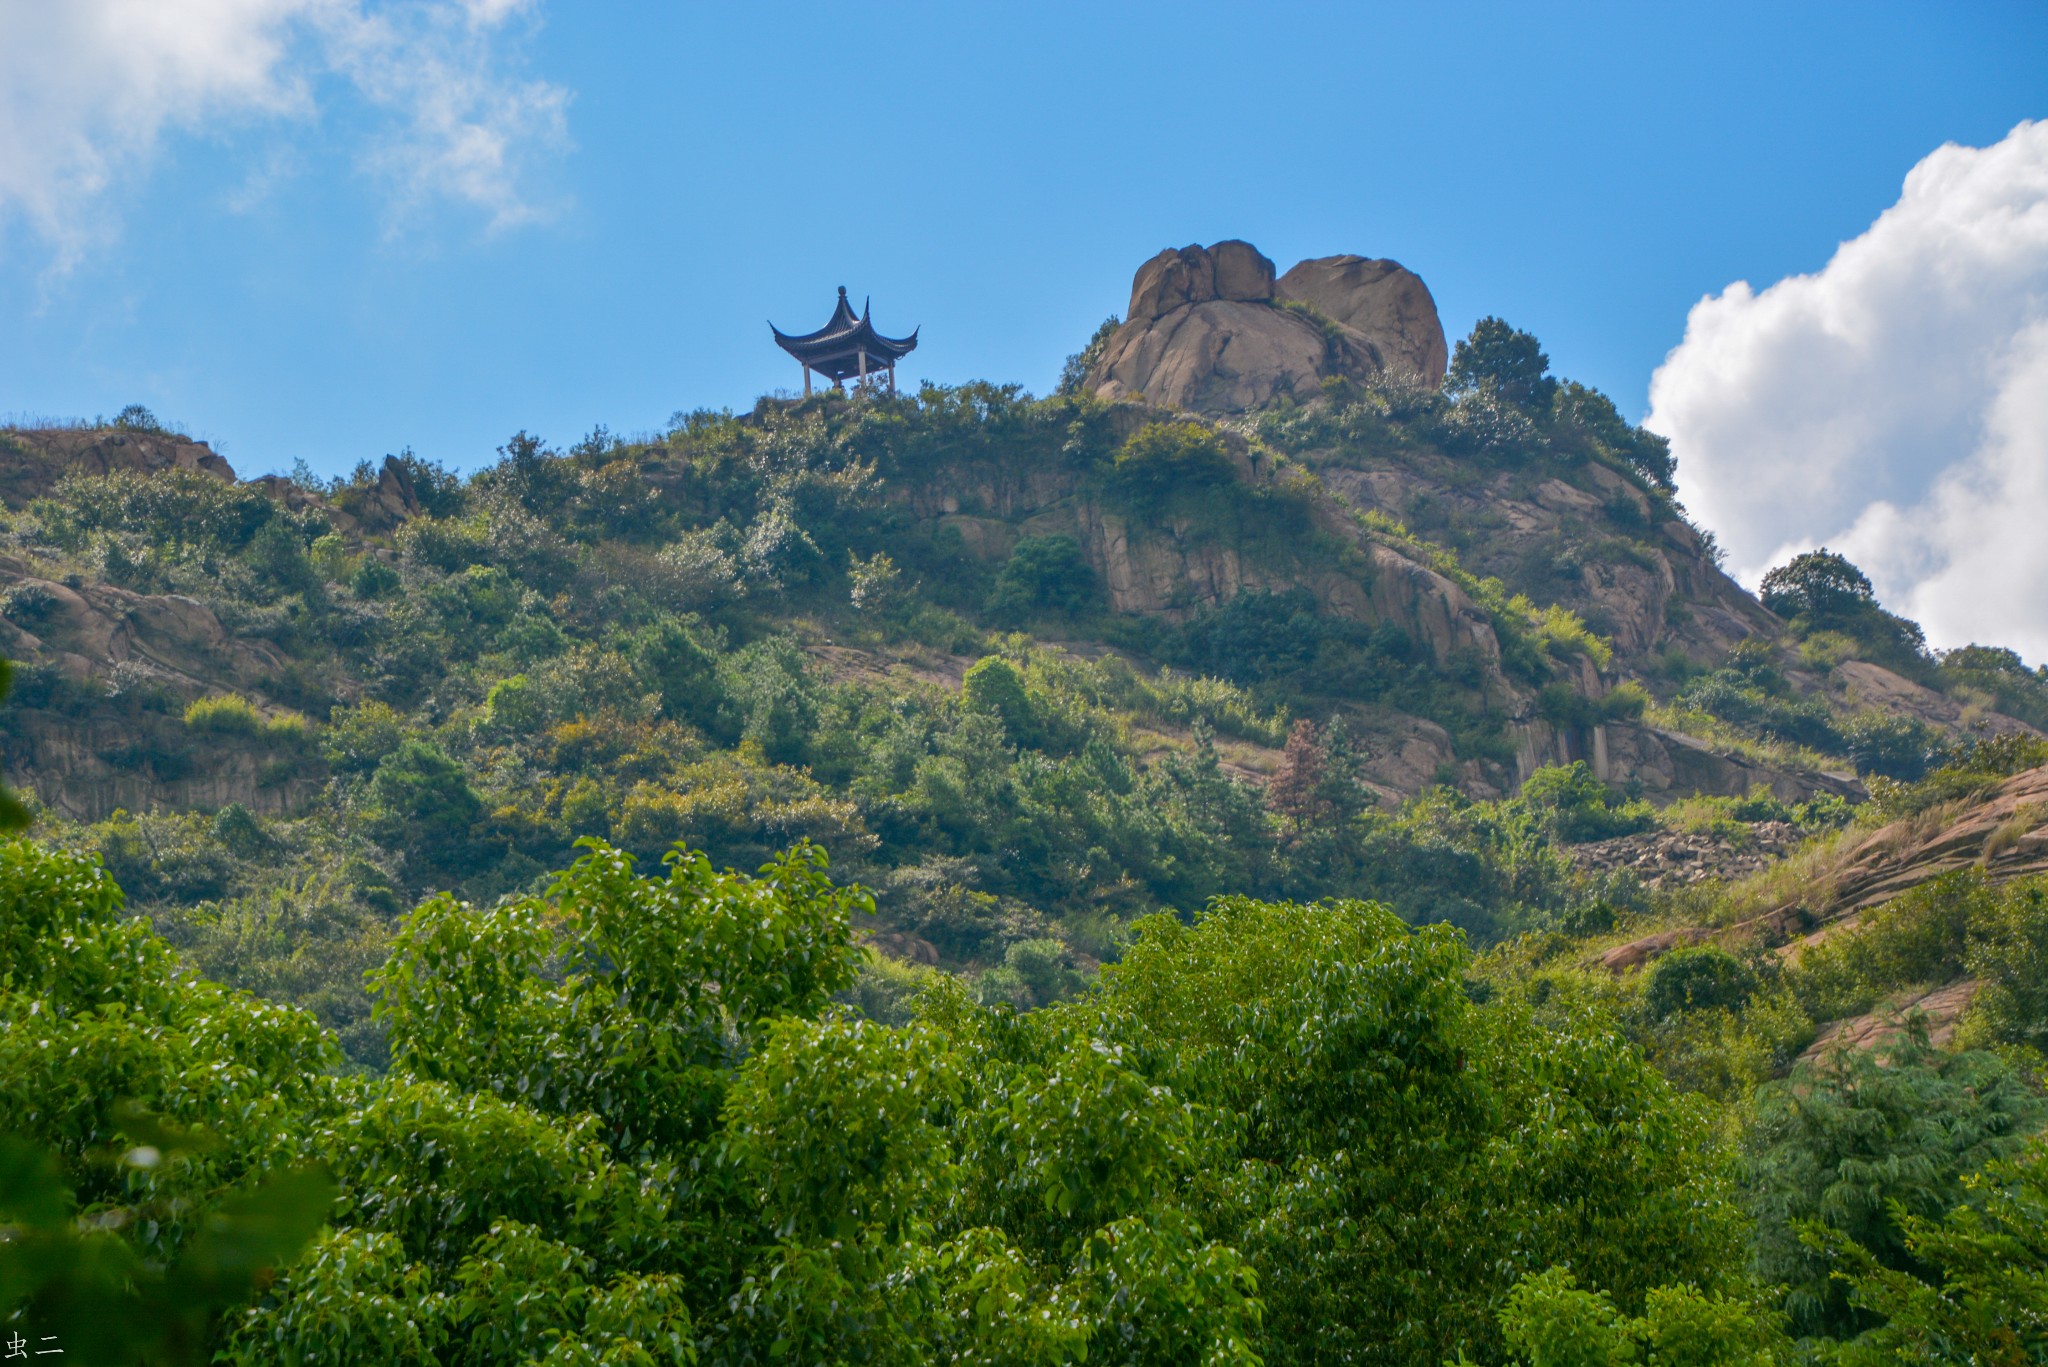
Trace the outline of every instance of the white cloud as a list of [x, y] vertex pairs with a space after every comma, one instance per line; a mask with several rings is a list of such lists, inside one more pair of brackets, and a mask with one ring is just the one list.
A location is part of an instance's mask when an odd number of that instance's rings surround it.
[[1783, 279], [1758, 293], [1741, 281], [1692, 308], [1684, 337], [1652, 379], [1650, 427], [1672, 438], [1684, 500], [1727, 548], [1739, 577], [1750, 583], [1790, 554], [1822, 543], [1845, 553], [1870, 575], [1887, 606], [1920, 620], [1936, 645], [2006, 644], [2037, 662], [2048, 659], [2048, 122], [2028, 122], [1989, 148], [1941, 147], [1911, 169], [1898, 201], [1816, 273]]
[[539, 213], [525, 191], [529, 159], [563, 146], [567, 93], [554, 84], [513, 78], [501, 51], [508, 23], [534, 9], [532, 0], [9, 0], [0, 0], [0, 224], [19, 216], [53, 249], [61, 269], [112, 229], [104, 195], [121, 181], [145, 174], [166, 134], [312, 117], [335, 77], [384, 117], [360, 161], [363, 169], [386, 178], [400, 210], [436, 197], [481, 207], [494, 228], [525, 222]]
[[486, 209], [495, 230], [542, 218], [546, 211], [523, 192], [522, 161], [535, 149], [559, 148], [565, 141], [567, 91], [542, 81], [510, 81], [495, 69], [491, 49], [492, 31], [529, 6], [525, 0], [460, 0], [459, 4], [419, 4], [367, 14], [345, 5], [323, 22], [332, 61], [371, 103], [396, 113], [404, 126], [366, 155], [365, 164], [390, 179], [399, 213], [444, 194]]

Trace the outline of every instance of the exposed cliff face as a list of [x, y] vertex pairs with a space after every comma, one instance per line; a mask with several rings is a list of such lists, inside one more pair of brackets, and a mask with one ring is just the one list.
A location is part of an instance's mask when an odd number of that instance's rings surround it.
[[182, 596], [142, 594], [104, 583], [82, 582], [75, 586], [37, 578], [26, 561], [0, 555], [0, 581], [10, 586], [15, 613], [28, 619], [28, 625], [0, 619], [0, 650], [16, 661], [53, 664], [78, 681], [100, 677], [125, 663], [196, 689], [225, 686], [245, 688], [277, 676], [285, 666], [284, 656], [270, 642], [240, 638], [228, 632], [206, 605]]
[[[1479, 692], [1509, 724], [1516, 757], [1506, 766], [1461, 760], [1442, 725], [1390, 709], [1364, 709], [1352, 719], [1367, 736], [1367, 776], [1390, 798], [1412, 795], [1450, 775], [1475, 796], [1512, 792], [1535, 768], [1582, 759], [1605, 780], [1661, 802], [1696, 793], [1740, 796], [1760, 784], [1791, 801], [1826, 791], [1861, 795], [1852, 778], [1789, 772], [1716, 752], [1693, 738], [1632, 723], [1561, 729], [1540, 717], [1533, 685], [1508, 677], [1492, 619], [1457, 582], [1372, 534], [1336, 479], [1312, 480], [1227, 429], [1220, 434], [1236, 463], [1236, 483], [1248, 495], [1284, 495], [1305, 525], [1283, 536], [1256, 535], [1246, 526], [1223, 530], [1170, 515], [1135, 517], [1094, 491], [1082, 473], [1046, 466], [1024, 469], [958, 463], [894, 492], [923, 516], [938, 519], [981, 559], [1000, 563], [1022, 537], [1064, 533], [1077, 539], [1116, 611], [1182, 621], [1248, 593], [1306, 590], [1325, 614], [1369, 625], [1390, 625], [1425, 646], [1438, 667], [1477, 667]], [[1676, 545], [1658, 580], [1668, 598], [1702, 579], [1733, 596], [1726, 612], [1738, 623], [1746, 595], [1716, 571], [1710, 577]], [[1560, 676], [1587, 697], [1599, 697], [1614, 683], [1584, 661]], [[1120, 436], [1172, 413], [1130, 403], [1112, 411]], [[1560, 484], [1552, 503], [1591, 497]], [[1650, 610], [1662, 624], [1664, 598], [1653, 598]], [[1743, 634], [1739, 625], [1722, 627], [1731, 642]], [[1541, 503], [1531, 503], [1529, 517], [1549, 516]], [[1657, 639], [1645, 623], [1644, 648]]]
[[1448, 353], [1433, 301], [1419, 277], [1392, 262], [1345, 255], [1302, 262], [1277, 281], [1273, 263], [1244, 241], [1164, 250], [1136, 272], [1126, 322], [1112, 337], [1086, 383], [1100, 398], [1134, 398], [1205, 413], [1247, 412], [1288, 399], [1308, 401], [1330, 375], [1364, 379], [1394, 369], [1433, 386], [1442, 382]]
[[1699, 663], [1718, 661], [1736, 643], [1753, 636], [1779, 640], [1785, 625], [1718, 568], [1693, 530], [1648, 498], [1641, 489], [1603, 465], [1587, 464], [1572, 472], [1573, 480], [1482, 467], [1442, 453], [1413, 450], [1363, 469], [1334, 452], [1308, 452], [1300, 457], [1339, 498], [1360, 511], [1380, 512], [1452, 547], [1475, 572], [1492, 575], [1537, 599], [1569, 606], [1612, 643], [1623, 664], [1636, 666], [1673, 644]]
[[284, 814], [302, 808], [326, 783], [326, 768], [314, 757], [279, 752], [256, 738], [209, 737], [198, 746], [177, 717], [141, 711], [115, 711], [88, 717], [10, 702], [0, 742], [8, 779], [30, 789], [39, 801], [70, 819], [95, 822], [122, 808], [132, 812], [166, 809], [210, 812], [235, 802], [257, 814]]

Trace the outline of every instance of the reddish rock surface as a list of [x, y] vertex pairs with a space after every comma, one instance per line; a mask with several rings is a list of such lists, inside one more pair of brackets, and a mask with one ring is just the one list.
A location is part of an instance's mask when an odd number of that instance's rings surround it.
[[67, 474], [103, 475], [119, 471], [147, 474], [174, 469], [190, 470], [233, 484], [237, 477], [228, 462], [204, 443], [171, 433], [106, 428], [88, 429], [52, 428], [0, 433], [0, 500], [16, 508], [50, 491]]
[[1826, 887], [1811, 889], [1803, 901], [1780, 909], [1801, 908], [1812, 921], [1828, 922], [1880, 903], [1941, 874], [1975, 866], [1997, 881], [2048, 871], [2048, 765], [2022, 772], [1997, 784], [1958, 814], [1944, 820], [1923, 816], [1905, 818], [1877, 830], [1851, 847]]
[[1980, 985], [1976, 980], [1960, 980], [1932, 990], [1908, 996], [1881, 1010], [1827, 1024], [1800, 1057], [1801, 1063], [1821, 1060], [1837, 1048], [1866, 1049], [1877, 1047], [1903, 1033], [1908, 1019], [1916, 1015], [1924, 1018], [1930, 1043], [1940, 1048], [1953, 1037], [1961, 1016], [1973, 999]]

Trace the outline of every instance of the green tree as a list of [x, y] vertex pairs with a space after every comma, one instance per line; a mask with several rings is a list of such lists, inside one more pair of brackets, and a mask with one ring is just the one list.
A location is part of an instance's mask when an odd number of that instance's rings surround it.
[[1028, 744], [1037, 732], [1032, 706], [1021, 672], [1009, 661], [999, 656], [986, 656], [970, 667], [963, 678], [962, 703], [967, 710], [998, 718], [1013, 743]]
[[1705, 1115], [1674, 1096], [1634, 1049], [1589, 1018], [1545, 1027], [1512, 1001], [1475, 1007], [1464, 988], [1466, 949], [1449, 926], [1412, 928], [1375, 904], [1336, 901], [1308, 907], [1221, 898], [1193, 925], [1151, 917], [1120, 963], [1106, 970], [1097, 1009], [1111, 1038], [1151, 1066], [1158, 1083], [1225, 1118], [1231, 1149], [1191, 1191], [1196, 1217], [1246, 1255], [1266, 1307], [1261, 1347], [1268, 1362], [1438, 1362], [1464, 1348], [1489, 1356], [1501, 1345], [1494, 1311], [1520, 1273], [1567, 1262], [1634, 1307], [1652, 1287], [1689, 1281], [1713, 1295], [1739, 1277], [1739, 1220], [1712, 1152]]
[[1581, 1289], [1567, 1269], [1556, 1267], [1521, 1280], [1507, 1297], [1498, 1316], [1510, 1351], [1528, 1367], [1616, 1367], [1641, 1360], [1662, 1367], [1768, 1367], [1797, 1360], [1778, 1318], [1738, 1298], [1722, 1294], [1706, 1295], [1689, 1286], [1661, 1287], [1647, 1293], [1642, 1316], [1623, 1315], [1605, 1292]]
[[1766, 607], [1788, 619], [1802, 636], [1819, 631], [1836, 631], [1852, 638], [1869, 659], [1925, 677], [1932, 681], [1924, 633], [1917, 624], [1882, 609], [1877, 603], [1870, 579], [1844, 557], [1824, 547], [1800, 555], [1764, 575], [1760, 595]]
[[1558, 383], [1549, 377], [1549, 359], [1534, 336], [1513, 328], [1498, 317], [1482, 318], [1467, 337], [1456, 344], [1448, 373], [1446, 390], [1459, 396], [1489, 389], [1516, 407], [1535, 412], [1548, 412]]
[[463, 767], [430, 741], [407, 739], [379, 763], [367, 787], [367, 824], [374, 835], [407, 854], [415, 880], [423, 882], [438, 872], [460, 876], [476, 865], [475, 828], [484, 811]]
[[630, 855], [586, 838], [587, 853], [554, 881], [545, 897], [512, 898], [481, 910], [443, 895], [418, 907], [393, 942], [391, 959], [372, 976], [377, 1015], [390, 1036], [394, 1066], [418, 1077], [472, 1091], [519, 1096], [553, 1113], [602, 1117], [611, 1143], [623, 1154], [680, 1147], [708, 1133], [723, 1098], [723, 1071], [736, 1044], [778, 1016], [811, 1014], [853, 982], [858, 956], [849, 943], [853, 915], [873, 907], [865, 892], [833, 888], [821, 849], [800, 847], [751, 876], [715, 872], [701, 854], [674, 852], [663, 877], [640, 878]]
[[1824, 619], [1840, 618], [1875, 603], [1874, 589], [1868, 577], [1841, 555], [1824, 548], [1800, 554], [1764, 575], [1760, 596], [1766, 607], [1786, 618], [1808, 615]]
[[818, 723], [819, 699], [802, 646], [788, 636], [775, 636], [752, 643], [719, 662], [718, 685], [733, 712], [741, 719], [737, 740], [769, 763], [799, 765], [807, 760]]
[[1756, 1271], [1765, 1282], [1788, 1285], [1787, 1308], [1802, 1331], [1846, 1338], [1868, 1325], [1812, 1240], [1814, 1229], [1851, 1240], [1879, 1264], [1894, 1271], [1919, 1272], [1900, 1215], [1938, 1221], [1960, 1198], [1962, 1177], [2017, 1151], [2048, 1117], [2048, 1106], [2006, 1062], [1986, 1052], [1942, 1053], [1926, 1044], [1924, 1029], [1910, 1029], [1883, 1051], [1840, 1050], [1757, 1093], [1747, 1147], [1745, 1190], [1756, 1224]]
[[633, 643], [632, 654], [643, 677], [659, 696], [663, 715], [689, 724], [711, 736], [718, 733], [726, 697], [718, 672], [718, 656], [681, 622], [669, 619], [642, 633]]
[[1837, 1352], [1844, 1367], [1871, 1367], [1899, 1363], [2031, 1364], [2048, 1358], [2048, 1149], [2037, 1139], [2024, 1154], [1993, 1162], [1966, 1182], [1967, 1198], [1936, 1221], [1895, 1202], [1889, 1211], [1902, 1236], [1911, 1267], [1883, 1258], [1840, 1231], [1810, 1226], [1807, 1243], [1846, 1286], [1850, 1307], [1877, 1322]]
[[1563, 432], [1576, 432], [1592, 442], [1596, 448], [1621, 459], [1650, 486], [1669, 492], [1675, 489], [1675, 466], [1668, 439], [1626, 422], [1609, 398], [1600, 392], [1568, 380], [1557, 387], [1552, 404], [1553, 424]]
[[309, 1017], [184, 976], [166, 944], [143, 923], [121, 917], [122, 894], [95, 860], [18, 841], [0, 847], [0, 1175], [0, 1327], [54, 1335], [65, 1354], [87, 1361], [204, 1363], [214, 1347], [218, 1322], [311, 1237], [332, 1205], [333, 1187], [321, 1173], [290, 1162], [295, 1125], [322, 1103], [337, 1053]]
[[1092, 604], [1096, 591], [1095, 575], [1075, 538], [1061, 534], [1021, 538], [998, 574], [989, 601], [990, 610], [1012, 621], [1040, 614], [1074, 616]]
[[1148, 422], [1131, 435], [1117, 451], [1113, 468], [1118, 485], [1133, 497], [1150, 501], [1162, 500], [1179, 491], [1202, 488], [1230, 481], [1234, 469], [1227, 449], [1218, 433], [1198, 422], [1185, 420], [1170, 422]]

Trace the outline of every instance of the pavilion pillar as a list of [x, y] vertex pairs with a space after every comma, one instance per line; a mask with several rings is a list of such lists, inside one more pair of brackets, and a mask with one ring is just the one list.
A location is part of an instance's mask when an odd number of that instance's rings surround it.
[[896, 392], [895, 369], [895, 362], [891, 361], [888, 367], [888, 391], [891, 396], [894, 396]]
[[862, 391], [866, 392], [868, 371], [867, 366], [867, 353], [864, 347], [858, 350], [859, 380], [859, 386]]
[[806, 399], [812, 396], [812, 378], [809, 364], [802, 364], [801, 368], [803, 373], [803, 392]]

